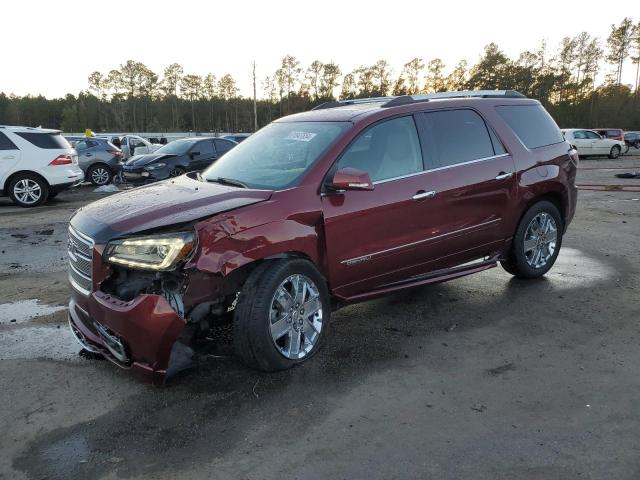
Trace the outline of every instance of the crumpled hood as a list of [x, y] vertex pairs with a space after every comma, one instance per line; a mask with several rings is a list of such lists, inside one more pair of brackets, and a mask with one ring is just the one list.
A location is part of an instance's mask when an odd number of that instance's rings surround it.
[[73, 227], [93, 239], [97, 243], [104, 243], [117, 236], [196, 220], [245, 206], [268, 200], [274, 192], [267, 190], [256, 190], [232, 187], [215, 183], [201, 182], [184, 175], [179, 177], [119, 193], [87, 205], [76, 212], [70, 222]]
[[125, 166], [130, 167], [134, 167], [143, 166], [161, 159], [174, 157], [177, 155], [171, 154], [156, 154], [152, 153], [152, 154], [137, 155], [132, 157], [125, 162]]

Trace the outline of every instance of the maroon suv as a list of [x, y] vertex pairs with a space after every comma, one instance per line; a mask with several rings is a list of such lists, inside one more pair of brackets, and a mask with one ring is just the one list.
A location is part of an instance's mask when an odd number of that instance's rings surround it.
[[168, 375], [188, 366], [214, 327], [232, 321], [234, 351], [247, 365], [269, 371], [289, 368], [315, 355], [327, 334], [331, 312], [340, 305], [360, 301], [405, 288], [453, 279], [501, 264], [510, 274], [529, 279], [543, 276], [555, 263], [565, 231], [574, 214], [576, 202], [575, 180], [577, 156], [541, 104], [512, 91], [479, 91], [330, 102], [310, 111], [280, 119], [257, 132], [201, 174], [194, 173], [118, 194], [84, 207], [72, 217], [69, 230], [70, 281], [74, 289], [69, 309], [71, 329], [84, 347], [159, 384]]

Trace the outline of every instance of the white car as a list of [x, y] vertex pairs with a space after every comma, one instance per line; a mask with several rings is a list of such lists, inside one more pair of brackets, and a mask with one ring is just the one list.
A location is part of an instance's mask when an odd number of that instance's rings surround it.
[[603, 137], [594, 131], [585, 129], [563, 129], [562, 132], [566, 140], [577, 148], [578, 154], [581, 157], [595, 155], [606, 155], [610, 158], [614, 159], [619, 157], [621, 153], [627, 149], [624, 141], [615, 140]]
[[122, 159], [124, 161], [133, 156], [152, 153], [159, 149], [163, 145], [159, 144], [153, 144], [147, 140], [137, 135], [124, 135], [122, 136], [100, 137], [102, 138], [106, 138], [120, 148], [121, 148], [123, 154]]
[[65, 189], [84, 181], [84, 173], [79, 167], [77, 153], [58, 130], [0, 125], [0, 196], [9, 196], [15, 204], [24, 207], [36, 207]]

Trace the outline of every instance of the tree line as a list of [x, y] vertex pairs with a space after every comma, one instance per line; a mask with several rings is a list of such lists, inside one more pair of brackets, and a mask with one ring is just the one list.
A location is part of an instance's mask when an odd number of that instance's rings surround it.
[[[561, 126], [606, 126], [640, 130], [640, 22], [635, 25], [631, 18], [625, 18], [617, 25], [611, 25], [610, 33], [604, 42], [584, 31], [574, 37], [565, 37], [555, 49], [550, 49], [543, 40], [536, 48], [521, 53], [516, 59], [510, 58], [494, 43], [487, 45], [478, 62], [471, 66], [465, 59], [448, 69], [441, 58], [427, 60], [417, 57], [406, 62], [396, 74], [387, 60], [382, 59], [369, 66], [364, 65], [345, 73], [337, 63], [316, 60], [305, 67], [293, 55], [284, 55], [278, 68], [258, 83], [263, 93], [257, 104], [257, 125], [262, 126], [281, 116], [306, 110], [329, 100], [474, 89], [512, 89], [541, 101]], [[48, 99], [42, 96], [17, 96], [0, 93], [0, 124], [39, 125], [75, 132], [90, 128], [96, 131], [154, 131], [246, 132], [253, 130], [253, 98], [242, 97], [231, 74], [218, 77], [211, 73], [203, 76], [185, 72], [182, 66], [176, 63], [170, 65], [159, 75], [141, 62], [130, 60], [108, 73], [94, 72], [88, 77], [88, 88], [76, 96], [68, 93], [64, 98]], [[623, 69], [629, 58], [635, 69], [635, 82], [631, 85], [622, 84]], [[596, 84], [597, 75], [605, 80]]]

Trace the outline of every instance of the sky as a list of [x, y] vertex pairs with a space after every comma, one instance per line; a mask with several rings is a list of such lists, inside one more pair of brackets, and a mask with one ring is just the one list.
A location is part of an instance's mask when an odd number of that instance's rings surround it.
[[[461, 58], [475, 64], [487, 43], [496, 42], [509, 57], [516, 58], [523, 50], [534, 50], [544, 38], [553, 53], [561, 39], [585, 31], [600, 38], [604, 44], [612, 23], [619, 24], [625, 15], [638, 14], [635, 23], [640, 20], [637, 0], [617, 0], [614, 7], [593, 8], [583, 3], [542, 0], [534, 2], [494, 1], [474, 2], [383, 1], [287, 0], [218, 2], [189, 0], [173, 1], [116, 0], [87, 2], [74, 0], [48, 1], [7, 0], [2, 6], [3, 20], [0, 24], [0, 43], [3, 47], [0, 71], [0, 91], [18, 94], [42, 94], [50, 98], [87, 89], [87, 77], [95, 70], [105, 73], [130, 59], [142, 62], [158, 74], [174, 61], [183, 65], [186, 73], [204, 75], [210, 72], [219, 77], [231, 72], [243, 96], [252, 95], [251, 68], [255, 59], [258, 81], [275, 71], [285, 53], [296, 56], [305, 68], [315, 59], [337, 62], [345, 73], [361, 65], [369, 65], [380, 59], [388, 60], [397, 75], [408, 60], [418, 56], [426, 62], [436, 56], [444, 60], [447, 73]], [[635, 67], [628, 61], [623, 71], [623, 83], [635, 82]]]

